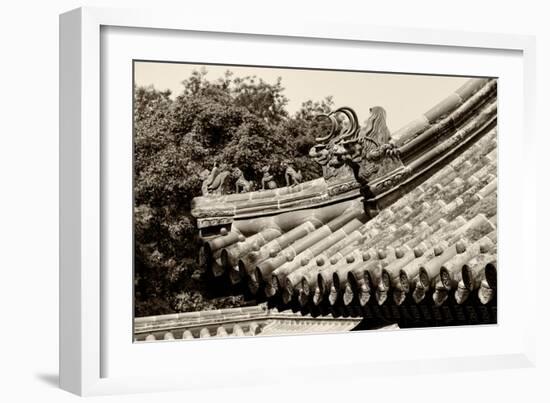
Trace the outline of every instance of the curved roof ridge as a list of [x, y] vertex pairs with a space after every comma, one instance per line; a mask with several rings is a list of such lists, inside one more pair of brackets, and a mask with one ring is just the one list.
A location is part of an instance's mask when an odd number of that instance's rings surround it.
[[445, 118], [451, 113], [455, 111], [482, 89], [485, 87], [490, 92], [497, 81], [486, 78], [473, 78], [464, 84], [452, 93], [419, 117], [392, 133], [392, 137], [397, 145], [404, 145], [411, 141], [430, 128], [435, 124]]
[[[236, 194], [196, 197], [192, 202], [192, 215], [196, 217], [200, 228], [230, 223], [237, 219], [251, 218], [307, 208], [314, 206], [320, 206], [345, 200], [360, 198], [359, 185], [352, 176], [327, 180], [320, 178], [298, 184], [294, 186], [268, 190], [262, 190]], [[496, 98], [496, 79], [473, 79], [454, 92], [426, 113], [429, 117], [427, 126], [419, 133], [405, 142], [399, 142], [401, 156], [406, 165], [412, 164], [410, 168], [414, 171], [427, 157], [435, 155], [437, 151], [432, 149], [434, 141], [450, 136], [457, 137], [453, 130], [463, 125], [477, 125], [487, 111], [485, 105]], [[398, 170], [374, 181], [371, 188], [386, 191], [388, 186], [395, 186], [411, 172]], [[212, 219], [214, 217], [224, 217], [225, 221], [220, 218]], [[472, 130], [467, 126], [465, 130]]]

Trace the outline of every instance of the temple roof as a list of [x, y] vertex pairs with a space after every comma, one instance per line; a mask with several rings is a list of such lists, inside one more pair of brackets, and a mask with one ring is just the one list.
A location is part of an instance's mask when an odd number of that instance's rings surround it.
[[[424, 114], [392, 135], [393, 142], [399, 147], [400, 156], [407, 168], [375, 180], [370, 184], [375, 193], [381, 193], [415, 171], [420, 172], [425, 165], [446, 151], [454, 152], [452, 145], [453, 140], [461, 142], [464, 133], [458, 132], [459, 127], [465, 130], [468, 137], [487, 125], [493, 125], [496, 121], [496, 80], [484, 79], [472, 79], [462, 86]], [[218, 227], [242, 220], [251, 220], [255, 218], [276, 215], [287, 212], [319, 207], [360, 198], [359, 183], [350, 174], [328, 179], [320, 178], [295, 185], [273, 189], [222, 195], [207, 195], [194, 198], [192, 202], [192, 214], [197, 220], [197, 224], [202, 236], [207, 238], [217, 235], [206, 229], [210, 227]]]
[[348, 331], [354, 328], [361, 320], [356, 318], [349, 318], [315, 317], [289, 312], [280, 312], [276, 309], [268, 309], [266, 303], [256, 306], [174, 314], [136, 318], [134, 336], [136, 341], [148, 341], [205, 338], [216, 337], [281, 335], [296, 333], [319, 333]]
[[458, 305], [494, 306], [496, 298], [497, 185], [496, 80], [474, 78], [415, 121], [392, 135], [404, 166], [370, 183], [369, 196], [363, 196], [353, 176], [328, 180], [321, 178], [291, 187], [229, 195], [199, 197], [193, 201], [193, 214], [197, 217], [204, 243], [203, 250], [208, 268], [215, 275], [235, 284], [244, 283], [258, 300], [265, 298], [280, 309], [291, 309], [302, 314], [369, 317], [376, 306], [383, 307], [382, 316], [398, 320], [403, 314], [402, 308], [429, 304], [435, 309], [449, 304]]

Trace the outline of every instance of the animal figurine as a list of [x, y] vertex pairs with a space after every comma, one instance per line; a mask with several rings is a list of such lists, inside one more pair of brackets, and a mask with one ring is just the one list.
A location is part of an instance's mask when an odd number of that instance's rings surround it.
[[282, 167], [286, 168], [285, 171], [285, 179], [287, 187], [290, 186], [294, 186], [298, 184], [302, 181], [302, 176], [301, 171], [297, 171], [291, 166], [289, 162], [284, 162]]
[[232, 173], [233, 178], [235, 178], [235, 192], [238, 193], [245, 192], [250, 192], [252, 189], [252, 182], [245, 179], [243, 172], [238, 168], [235, 168]]
[[216, 162], [207, 177], [205, 173], [209, 171], [207, 169], [201, 173], [201, 177], [206, 176], [205, 180], [203, 178], [202, 189], [203, 195], [219, 195], [227, 193], [227, 181], [231, 173], [227, 169], [225, 165], [218, 167]]
[[274, 176], [270, 173], [270, 168], [269, 166], [265, 166], [263, 167], [262, 168], [263, 176], [261, 180], [262, 186], [262, 190], [266, 190], [266, 184], [268, 189], [273, 189], [277, 188], [277, 184], [274, 180]]

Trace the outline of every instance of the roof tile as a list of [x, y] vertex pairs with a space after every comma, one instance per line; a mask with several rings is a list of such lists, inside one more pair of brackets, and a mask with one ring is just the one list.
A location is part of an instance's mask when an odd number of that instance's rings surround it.
[[[410, 313], [438, 321], [453, 316], [448, 305], [452, 302], [462, 304], [478, 290], [475, 298], [486, 304], [493, 300], [496, 293], [496, 264], [488, 266], [496, 257], [497, 169], [496, 94], [496, 80], [480, 79], [469, 83], [427, 113], [427, 117], [409, 127], [410, 133], [404, 134], [402, 150], [413, 176], [397, 187], [400, 197], [394, 199], [373, 218], [367, 217], [359, 200], [340, 202], [327, 206], [253, 219], [235, 218], [232, 231], [206, 241], [205, 247], [213, 267], [242, 267], [236, 278], [247, 277], [252, 292], [258, 292], [263, 287], [267, 297], [282, 296], [281, 310], [293, 307], [303, 310], [314, 309], [319, 312], [330, 309], [333, 315], [354, 314], [384, 316], [384, 312], [396, 316], [398, 311], [420, 303], [422, 312]], [[322, 182], [310, 186], [305, 184], [296, 192], [280, 190], [278, 202], [293, 203], [307, 197], [307, 192], [322, 190]], [[253, 205], [248, 198], [261, 197], [256, 194], [234, 197], [240, 211], [250, 211], [270, 204], [267, 196]], [[426, 167], [421, 181], [415, 175], [415, 167]], [[431, 305], [429, 310], [425, 302], [428, 294]]]

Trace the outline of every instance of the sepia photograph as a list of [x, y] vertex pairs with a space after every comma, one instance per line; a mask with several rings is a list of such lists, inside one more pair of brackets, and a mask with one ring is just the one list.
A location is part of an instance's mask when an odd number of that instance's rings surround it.
[[133, 60], [133, 131], [134, 343], [243, 336], [269, 336], [497, 324], [497, 78], [471, 77], [383, 72], [305, 69], [269, 66], [214, 65], [161, 61]]

